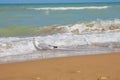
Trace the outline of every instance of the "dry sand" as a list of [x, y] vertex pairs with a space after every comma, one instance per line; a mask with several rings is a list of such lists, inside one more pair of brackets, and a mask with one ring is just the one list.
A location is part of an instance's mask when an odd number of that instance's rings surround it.
[[16, 63], [4, 64], [0, 64], [0, 80], [120, 80], [120, 54], [118, 53], [112, 53], [110, 54], [97, 55], [85, 56], [70, 57], [62, 58], [46, 59], [42, 60], [30, 61]]

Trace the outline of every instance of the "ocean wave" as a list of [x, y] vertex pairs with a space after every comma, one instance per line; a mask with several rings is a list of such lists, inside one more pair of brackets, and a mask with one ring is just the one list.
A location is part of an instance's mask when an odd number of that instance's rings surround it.
[[35, 8], [27, 8], [27, 9], [40, 10], [78, 10], [91, 9], [106, 9], [110, 7], [111, 6], [87, 6], [85, 7], [47, 7]]
[[76, 34], [91, 33], [96, 33], [107, 32], [120, 31], [120, 19], [115, 19], [113, 20], [100, 20], [85, 22], [80, 22], [72, 24], [64, 25], [55, 25], [44, 27], [37, 28], [36, 33], [41, 34], [49, 35], [49, 34], [64, 33], [71, 33]]
[[[39, 48], [41, 50], [50, 49], [50, 50], [54, 48], [61, 49], [65, 49], [70, 50], [74, 48], [75, 49], [79, 47], [80, 46], [86, 45], [93, 46], [97, 46], [111, 48], [120, 48], [120, 20], [118, 19], [114, 19], [116, 20], [100, 20], [88, 22], [82, 22], [73, 24], [58, 26], [51, 26], [38, 29], [37, 28], [38, 32], [41, 31], [45, 32], [46, 35], [37, 36], [33, 37], [26, 37], [22, 38], [18, 37], [1, 37], [0, 40], [0, 57], [12, 56], [28, 54], [32, 53], [38, 50], [37, 48]], [[49, 33], [46, 33], [47, 32]]]

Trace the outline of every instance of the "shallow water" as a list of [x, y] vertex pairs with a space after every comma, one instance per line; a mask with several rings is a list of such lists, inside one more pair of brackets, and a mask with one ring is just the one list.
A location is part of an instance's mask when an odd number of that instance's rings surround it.
[[64, 48], [60, 49], [48, 50], [34, 51], [33, 53], [25, 54], [12, 55], [1, 57], [0, 58], [0, 64], [5, 63], [10, 63], [17, 62], [28, 61], [40, 59], [46, 59], [50, 58], [63, 57], [74, 56], [87, 55], [100, 54], [104, 54], [108, 53], [115, 52], [115, 50], [111, 48], [102, 47], [92, 46], [80, 46], [82, 47], [74, 48], [66, 48], [62, 49]]

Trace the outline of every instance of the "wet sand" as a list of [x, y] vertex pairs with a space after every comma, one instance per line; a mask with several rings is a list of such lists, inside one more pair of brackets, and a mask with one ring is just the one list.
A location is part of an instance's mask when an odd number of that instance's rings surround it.
[[120, 80], [120, 53], [113, 53], [109, 54], [93, 55], [82, 56], [70, 57], [60, 58], [48, 59], [40, 60], [30, 61], [15, 63], [4, 64], [0, 64], [0, 80]]

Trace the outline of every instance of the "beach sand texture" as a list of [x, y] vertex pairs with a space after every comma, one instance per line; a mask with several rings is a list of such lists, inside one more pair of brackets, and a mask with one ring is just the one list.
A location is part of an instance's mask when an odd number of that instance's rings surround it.
[[120, 54], [118, 53], [113, 53], [109, 54], [93, 55], [71, 57], [59, 58], [47, 59], [31, 61], [22, 62], [16, 63], [4, 64], [0, 64], [0, 80], [120, 80]]

